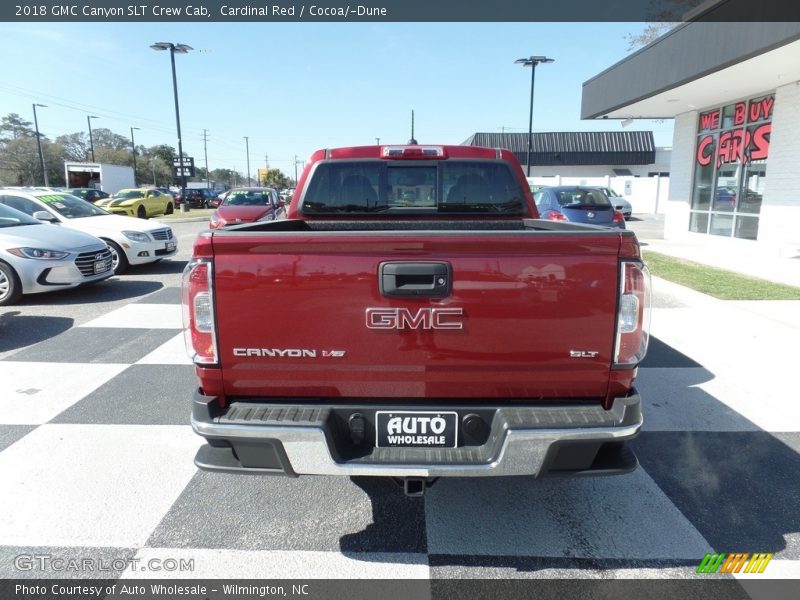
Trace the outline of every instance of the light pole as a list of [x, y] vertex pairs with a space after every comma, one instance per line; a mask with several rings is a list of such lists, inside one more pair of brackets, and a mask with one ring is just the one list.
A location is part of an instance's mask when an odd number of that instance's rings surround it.
[[251, 186], [250, 171], [249, 148], [249, 139], [247, 136], [243, 136], [246, 142], [247, 162], [247, 186]]
[[91, 155], [92, 162], [95, 162], [95, 157], [93, 143], [93, 137], [91, 123], [91, 119], [96, 119], [100, 117], [92, 115], [87, 115], [87, 120], [89, 135]]
[[183, 165], [183, 157], [181, 133], [177, 83], [174, 53], [185, 54], [194, 48], [184, 44], [176, 44], [164, 42], [159, 42], [150, 46], [153, 50], [160, 51], [169, 50], [171, 62], [175, 107], [178, 143], [179, 171], [181, 175], [181, 198], [185, 198], [186, 188], [186, 171]]
[[130, 127], [131, 132], [132, 154], [133, 158], [134, 180], [134, 186], [136, 186], [136, 153], [134, 135], [134, 130], [139, 130], [139, 127]]
[[40, 166], [45, 187], [49, 187], [41, 143], [40, 135], [38, 127], [38, 121], [36, 107], [46, 107], [46, 105], [34, 103], [33, 108], [35, 127], [38, 151]]
[[537, 65], [541, 63], [553, 63], [554, 59], [543, 56], [530, 56], [532, 57], [517, 59], [514, 64], [521, 64], [526, 67], [531, 66], [531, 82], [530, 101], [529, 124], [526, 165], [526, 175], [530, 177], [531, 163], [532, 141], [532, 115], [534, 95], [535, 70]]

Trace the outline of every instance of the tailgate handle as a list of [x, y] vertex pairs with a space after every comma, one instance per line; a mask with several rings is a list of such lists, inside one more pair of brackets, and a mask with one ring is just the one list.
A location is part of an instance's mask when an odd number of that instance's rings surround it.
[[449, 295], [451, 291], [452, 275], [451, 264], [444, 262], [386, 262], [379, 265], [379, 288], [382, 295], [389, 297], [444, 297]]

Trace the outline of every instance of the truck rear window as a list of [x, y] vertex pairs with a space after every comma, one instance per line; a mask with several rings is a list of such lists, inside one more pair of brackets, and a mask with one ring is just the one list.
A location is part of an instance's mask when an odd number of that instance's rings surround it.
[[518, 215], [524, 214], [524, 197], [513, 174], [506, 164], [501, 162], [448, 160], [425, 162], [332, 161], [318, 164], [314, 170], [299, 208], [303, 214], [320, 214], [394, 212], [428, 214], [433, 212], [462, 213], [483, 213]]

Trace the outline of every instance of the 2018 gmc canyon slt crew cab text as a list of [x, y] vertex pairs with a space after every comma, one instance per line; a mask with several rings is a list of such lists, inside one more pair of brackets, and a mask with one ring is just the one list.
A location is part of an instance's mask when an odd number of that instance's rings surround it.
[[526, 179], [513, 153], [500, 149], [409, 144], [321, 150], [312, 155], [298, 183], [285, 220], [244, 225], [199, 234], [183, 278], [184, 335], [199, 378], [194, 394], [192, 426], [207, 441], [194, 459], [199, 468], [223, 472], [269, 474], [375, 475], [399, 478], [410, 495], [422, 494], [426, 483], [443, 476], [576, 475], [625, 473], [637, 467], [636, 458], [625, 445], [642, 428], [641, 400], [632, 384], [648, 343], [649, 277], [633, 232], [539, 219]]

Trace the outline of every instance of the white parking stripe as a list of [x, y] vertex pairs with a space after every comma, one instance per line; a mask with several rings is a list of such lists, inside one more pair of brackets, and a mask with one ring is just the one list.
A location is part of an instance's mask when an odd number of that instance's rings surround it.
[[0, 424], [38, 424], [45, 423], [124, 371], [129, 365], [121, 364], [52, 363], [0, 361]]
[[80, 326], [81, 327], [106, 327], [160, 329], [182, 329], [181, 305], [171, 304], [142, 304], [132, 303], [108, 313]]

